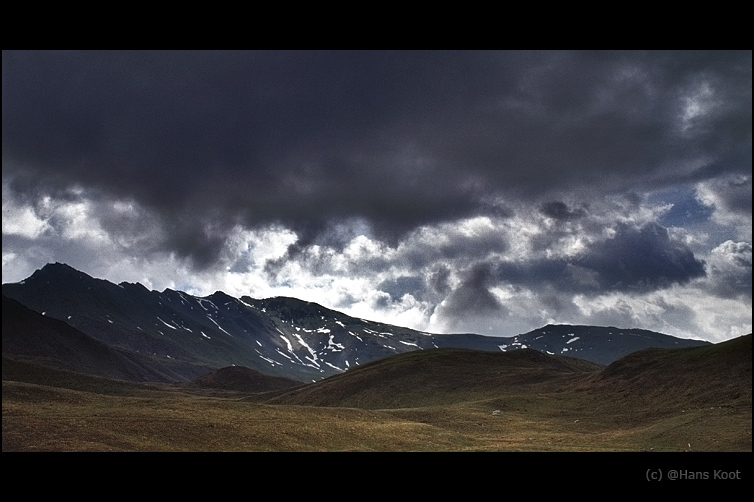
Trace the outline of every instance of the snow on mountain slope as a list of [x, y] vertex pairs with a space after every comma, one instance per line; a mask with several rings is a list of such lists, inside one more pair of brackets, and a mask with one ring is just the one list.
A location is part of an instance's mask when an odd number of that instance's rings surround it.
[[186, 378], [193, 378], [200, 371], [234, 365], [247, 367], [274, 376], [290, 378], [304, 382], [314, 381], [374, 360], [409, 351], [447, 347], [494, 351], [506, 351], [529, 347], [550, 354], [578, 357], [606, 365], [627, 353], [649, 347], [692, 346], [706, 343], [640, 330], [583, 326], [551, 325], [516, 337], [493, 337], [471, 334], [432, 334], [349, 316], [314, 303], [283, 297], [258, 300], [245, 296], [237, 299], [219, 291], [206, 297], [197, 297], [175, 290], [150, 291], [140, 284], [121, 283], [117, 285], [93, 277], [60, 263], [46, 265], [24, 281], [3, 285], [3, 294], [47, 316], [64, 321], [85, 333], [112, 346], [180, 364], [187, 368]]

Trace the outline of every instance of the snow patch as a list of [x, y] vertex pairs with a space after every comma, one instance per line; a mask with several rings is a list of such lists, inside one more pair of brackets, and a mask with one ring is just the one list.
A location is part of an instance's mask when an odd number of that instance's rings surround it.
[[250, 308], [255, 308], [254, 306], [240, 299], [237, 299], [237, 301]]
[[207, 303], [210, 305], [217, 311], [218, 309], [216, 305], [211, 301], [205, 299], [197, 298], [197, 300], [200, 306], [205, 310], [209, 311], [209, 309], [203, 305], [205, 304], [203, 303]]
[[330, 333], [329, 337], [327, 349], [328, 349], [334, 352], [339, 351], [341, 351], [345, 349], [344, 345], [338, 343], [334, 341], [334, 335]]
[[[169, 324], [163, 320], [159, 317], [157, 317], [158, 320], [168, 327], [172, 329], [177, 330], [178, 328]], [[108, 321], [111, 322], [113, 321]]]
[[355, 333], [351, 331], [348, 331], [349, 334], [355, 337], [360, 341], [363, 342], [362, 338], [358, 335]]
[[274, 360], [268, 358], [264, 356], [258, 351], [256, 351], [259, 355], [260, 358], [266, 361], [272, 365], [270, 366], [275, 366], [276, 364], [282, 366], [282, 363], [280, 363]]
[[325, 364], [329, 366], [338, 371], [346, 371], [326, 361], [324, 361]]
[[[282, 356], [295, 363], [295, 362], [291, 357], [284, 353], [278, 348], [276, 348], [276, 352]], [[299, 359], [299, 363], [304, 364], [300, 361]]]
[[211, 318], [209, 314], [208, 313], [207, 318], [215, 324], [218, 328], [219, 329], [228, 335], [232, 337], [234, 336], [232, 335], [218, 324], [215, 320]]
[[383, 338], [386, 338], [386, 336], [382, 333], [366, 328], [362, 328], [365, 333], [376, 335]]
[[288, 351], [292, 353], [294, 352], [292, 345], [290, 341], [287, 337], [284, 336], [282, 332], [280, 332], [280, 338], [282, 338], [285, 342], [287, 346]]
[[306, 348], [310, 352], [311, 357], [304, 357], [309, 360], [319, 368], [320, 366], [317, 360], [317, 356], [313, 349], [307, 344], [299, 334], [294, 333], [293, 336], [299, 341], [300, 345]]

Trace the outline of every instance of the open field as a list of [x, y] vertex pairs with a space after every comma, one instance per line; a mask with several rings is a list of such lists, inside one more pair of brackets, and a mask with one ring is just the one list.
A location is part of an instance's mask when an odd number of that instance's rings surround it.
[[[608, 368], [590, 367], [566, 358], [554, 358], [523, 350], [515, 356], [453, 351], [424, 352], [387, 359], [312, 385], [268, 393], [255, 393], [127, 383], [52, 370], [4, 358], [2, 451], [751, 451], [751, 336], [717, 348], [718, 354], [728, 350], [726, 375], [715, 364], [708, 369], [720, 379], [711, 383], [719, 392], [710, 392], [703, 383], [711, 378], [693, 370], [696, 358], [708, 365], [710, 354], [684, 349], [639, 355]], [[665, 372], [684, 378], [678, 363], [700, 379], [674, 382]]]
[[148, 396], [113, 396], [5, 381], [3, 388], [3, 451], [340, 451], [672, 451], [751, 451], [751, 410], [722, 407], [695, 408], [655, 418], [646, 410], [639, 410], [632, 416], [591, 411], [593, 403], [590, 397], [575, 400], [570, 396], [529, 393], [443, 406], [372, 410], [352, 408], [261, 404], [235, 397], [210, 397], [174, 391], [150, 392]]

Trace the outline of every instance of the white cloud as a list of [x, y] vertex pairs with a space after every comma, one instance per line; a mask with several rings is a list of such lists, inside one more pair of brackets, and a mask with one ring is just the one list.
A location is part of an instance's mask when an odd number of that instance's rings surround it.
[[34, 239], [41, 236], [46, 232], [53, 229], [45, 220], [39, 219], [32, 209], [27, 207], [22, 208], [14, 207], [4, 201], [3, 208], [2, 231], [3, 235], [18, 235], [30, 239]]
[[14, 199], [11, 194], [7, 183], [3, 179], [2, 190], [2, 198], [3, 196], [2, 209], [3, 213], [2, 220], [2, 235], [16, 235], [30, 239], [36, 238], [48, 231], [53, 230], [46, 220], [39, 217], [31, 206], [21, 204]]
[[[660, 204], [631, 204], [621, 199], [592, 200], [578, 219], [560, 222], [523, 208], [501, 218], [479, 217], [424, 226], [409, 234], [393, 248], [369, 235], [368, 229], [342, 229], [342, 250], [322, 244], [299, 248], [296, 253], [288, 253], [299, 237], [290, 229], [275, 225], [257, 229], [233, 228], [221, 255], [223, 264], [199, 272], [173, 253], [155, 251], [139, 254], [145, 242], [115, 232], [123, 222], [135, 225], [136, 230], [150, 229], [144, 209], [129, 201], [104, 202], [43, 200], [36, 210], [9, 197], [4, 199], [3, 236], [24, 238], [3, 250], [3, 282], [15, 282], [29, 276], [46, 261], [63, 261], [91, 275], [115, 282], [140, 282], [150, 289], [178, 289], [201, 297], [220, 290], [237, 297], [246, 295], [259, 298], [283, 295], [316, 302], [354, 316], [434, 332], [467, 332], [511, 336], [552, 322], [640, 327], [676, 335], [721, 340], [750, 331], [751, 315], [730, 293], [730, 284], [751, 270], [751, 245], [741, 241], [725, 241], [703, 255], [709, 276], [689, 284], [644, 294], [611, 294], [588, 297], [558, 292], [554, 285], [530, 286], [498, 282], [493, 275], [476, 289], [501, 308], [460, 317], [448, 300], [459, 289], [477, 264], [487, 262], [527, 263], [533, 260], [558, 260], [577, 256], [602, 240], [620, 223], [638, 225], [653, 221], [667, 209]], [[700, 198], [716, 206], [719, 222], [740, 223], [731, 201], [721, 194], [721, 185], [699, 185]], [[598, 279], [595, 271], [570, 263], [564, 268], [575, 285], [596, 286]], [[672, 228], [673, 237], [702, 249], [710, 240], [683, 228]], [[582, 208], [577, 201], [569, 201], [568, 208]], [[717, 291], [718, 297], [710, 297], [703, 289]], [[278, 261], [273, 274], [268, 269], [269, 263]], [[433, 282], [443, 270], [441, 285]], [[420, 289], [402, 292], [398, 286]]]

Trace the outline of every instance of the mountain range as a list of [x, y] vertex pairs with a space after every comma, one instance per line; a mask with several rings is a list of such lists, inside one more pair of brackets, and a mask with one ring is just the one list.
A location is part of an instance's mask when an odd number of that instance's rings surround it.
[[349, 316], [315, 303], [284, 297], [256, 299], [246, 296], [236, 298], [220, 291], [208, 296], [200, 297], [169, 289], [157, 292], [137, 283], [114, 283], [92, 277], [65, 264], [55, 263], [44, 266], [22, 282], [3, 284], [3, 353], [89, 374], [139, 382], [177, 382], [193, 380], [224, 367], [242, 366], [268, 376], [304, 382], [317, 381], [362, 365], [402, 353], [443, 348], [466, 349], [498, 353], [530, 348], [549, 355], [564, 355], [602, 365], [607, 365], [631, 353], [648, 348], [679, 348], [711, 345], [704, 341], [682, 338], [640, 329], [590, 326], [548, 325], [525, 334], [495, 337], [475, 334], [435, 334]]

